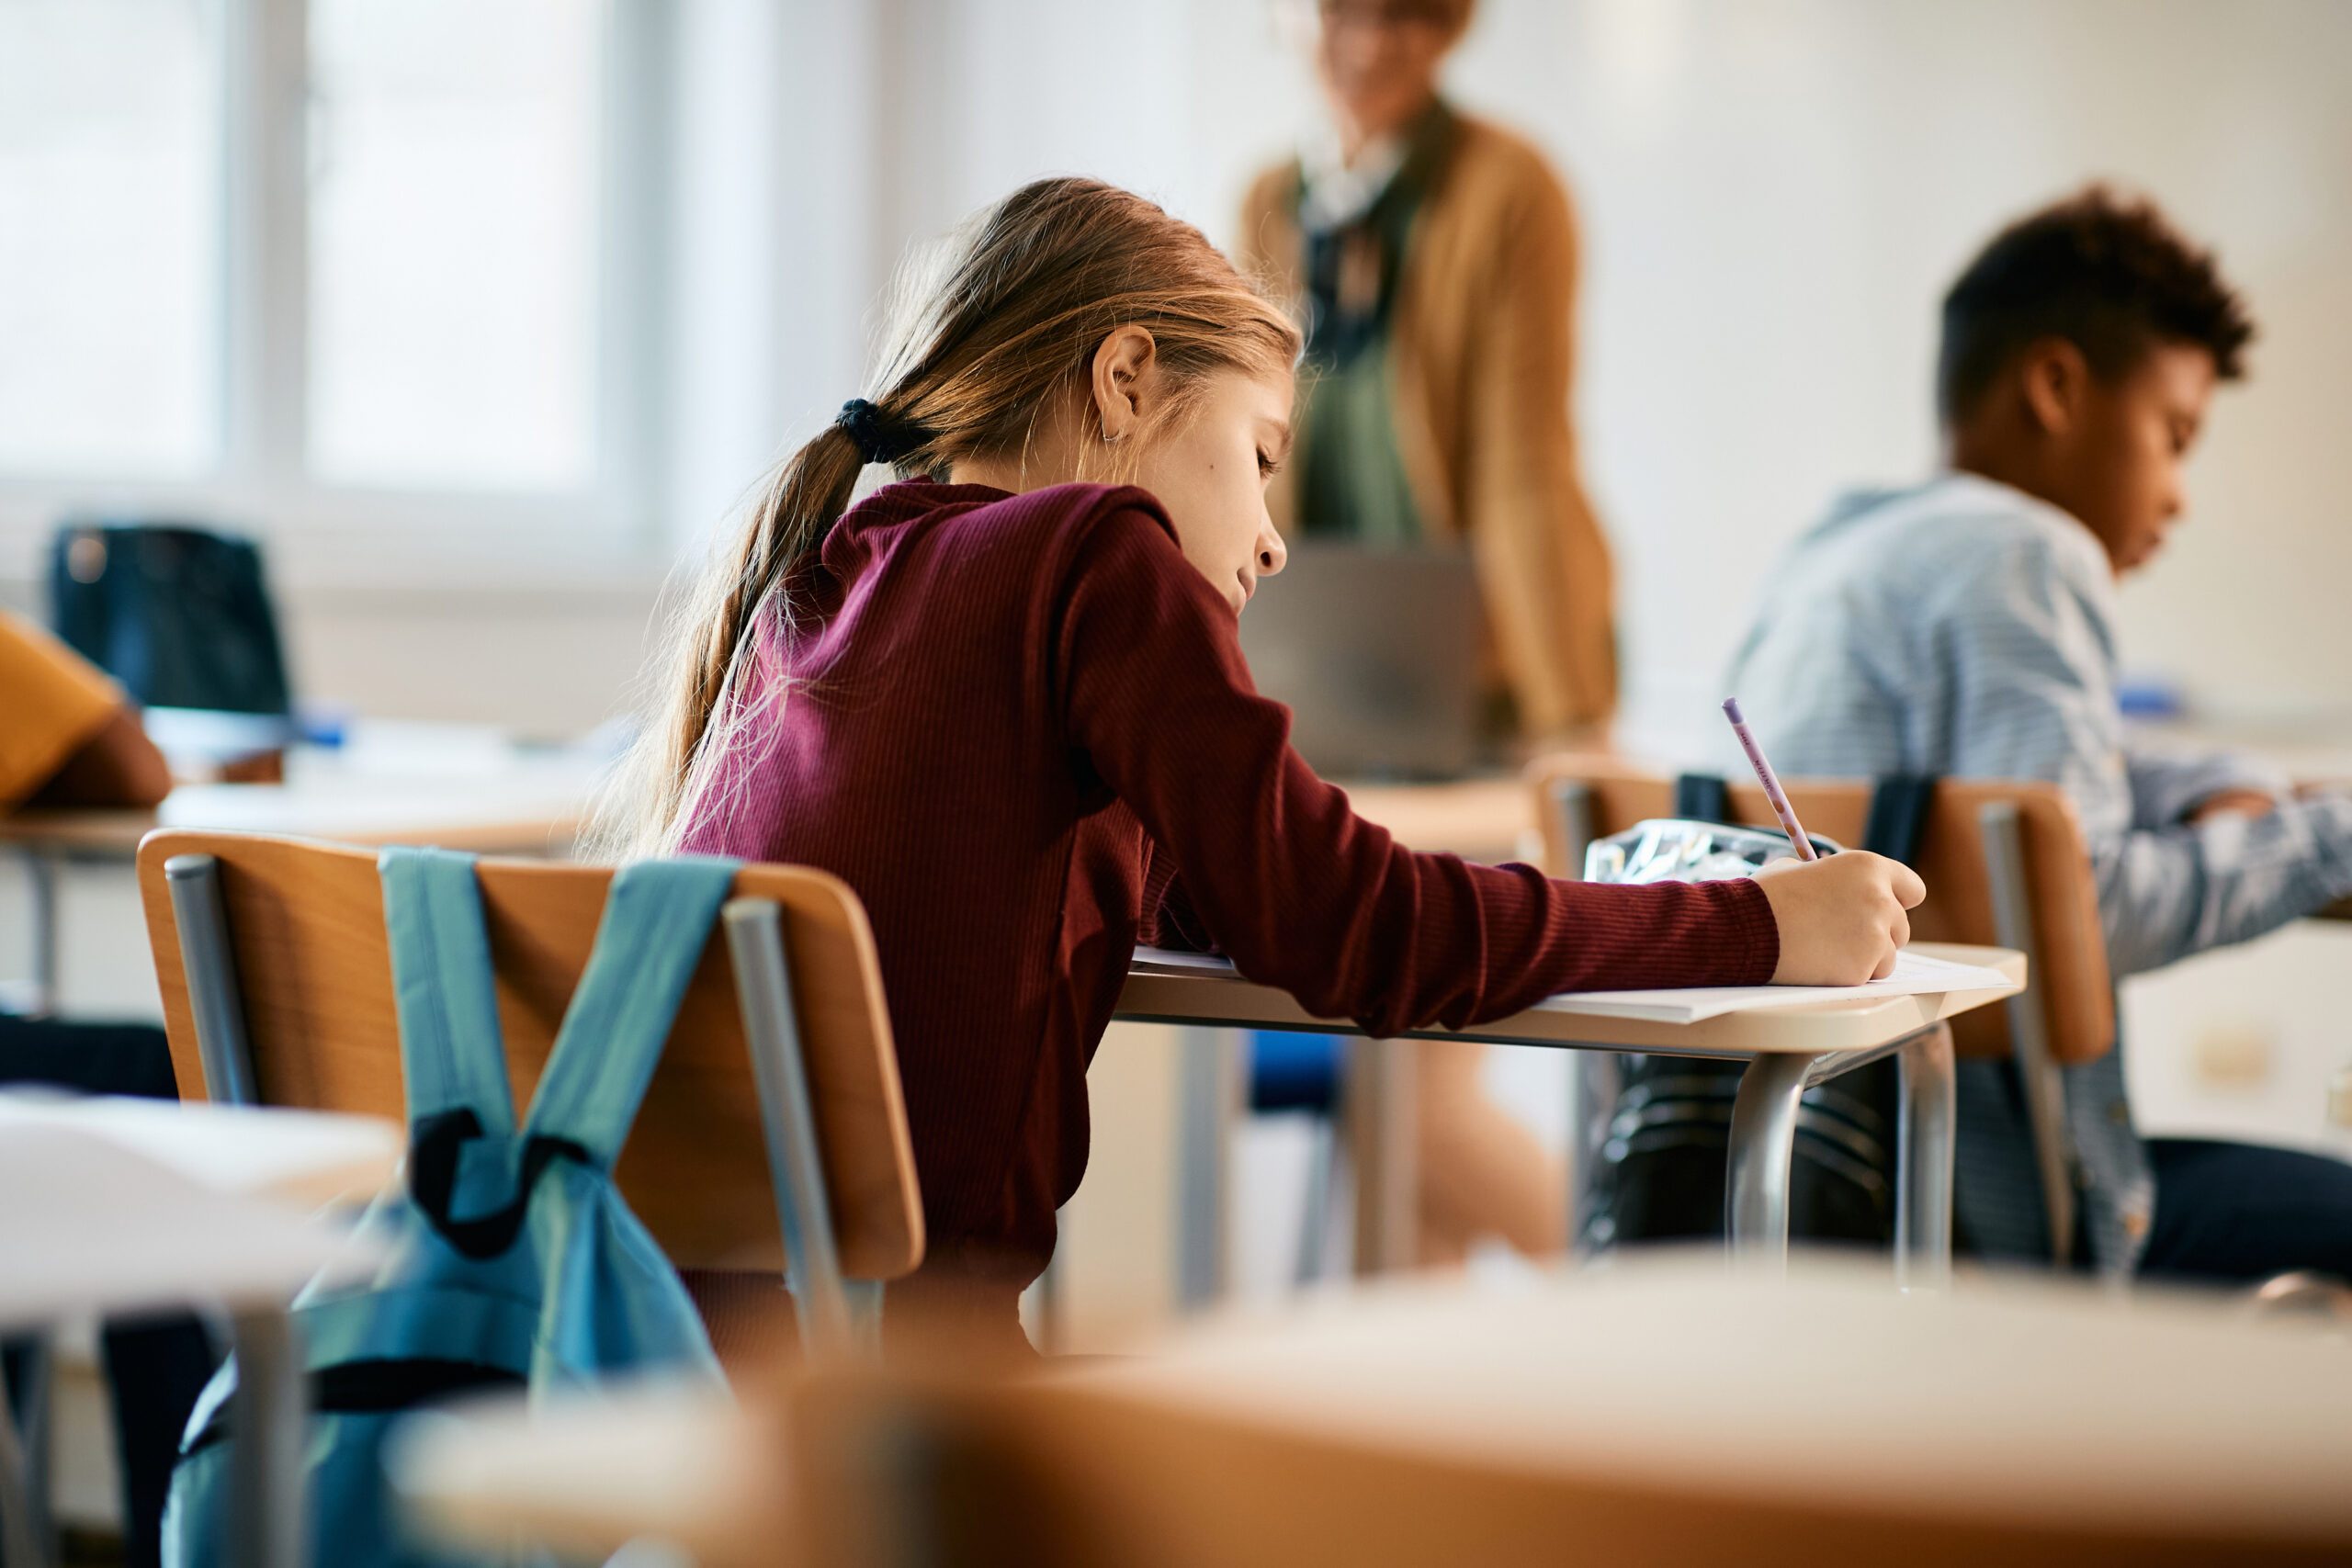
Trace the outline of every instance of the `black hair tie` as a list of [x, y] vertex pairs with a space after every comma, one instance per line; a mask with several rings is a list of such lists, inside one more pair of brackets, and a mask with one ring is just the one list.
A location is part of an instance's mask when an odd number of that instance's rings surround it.
[[835, 423], [854, 442], [868, 464], [892, 464], [929, 444], [930, 433], [914, 424], [888, 418], [876, 404], [865, 399], [854, 399], [843, 404]]

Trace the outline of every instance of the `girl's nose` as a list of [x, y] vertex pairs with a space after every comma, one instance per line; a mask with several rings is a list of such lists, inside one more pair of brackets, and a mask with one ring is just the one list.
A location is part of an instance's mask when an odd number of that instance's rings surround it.
[[1278, 574], [1283, 569], [1287, 559], [1287, 550], [1278, 533], [1269, 528], [1261, 537], [1258, 558], [1259, 576], [1263, 577]]

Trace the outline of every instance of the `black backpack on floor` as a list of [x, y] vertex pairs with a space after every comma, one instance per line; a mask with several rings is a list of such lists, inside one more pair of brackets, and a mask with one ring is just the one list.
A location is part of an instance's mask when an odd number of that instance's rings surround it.
[[[1723, 1236], [1729, 1126], [1744, 1063], [1632, 1054], [1579, 1053], [1582, 1114], [1587, 1123], [1585, 1168], [1578, 1172], [1577, 1242], [1589, 1252], [1633, 1243]], [[1888, 1247], [1894, 1237], [1895, 1141], [1900, 1090], [1899, 1064], [1889, 1057], [1807, 1089], [1801, 1101], [1791, 1183], [1792, 1239]], [[1913, 858], [1932, 802], [1933, 778], [1891, 777], [1878, 781], [1861, 848], [1907, 863]], [[1677, 780], [1675, 816], [1710, 823], [1728, 821], [1722, 778], [1690, 773]]]

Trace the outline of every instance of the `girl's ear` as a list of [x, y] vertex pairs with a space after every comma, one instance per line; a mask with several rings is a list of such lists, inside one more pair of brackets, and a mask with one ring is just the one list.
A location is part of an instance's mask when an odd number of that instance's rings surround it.
[[1097, 349], [1091, 368], [1091, 391], [1105, 442], [1117, 443], [1139, 428], [1157, 395], [1158, 372], [1155, 340], [1147, 328], [1128, 324], [1112, 331]]

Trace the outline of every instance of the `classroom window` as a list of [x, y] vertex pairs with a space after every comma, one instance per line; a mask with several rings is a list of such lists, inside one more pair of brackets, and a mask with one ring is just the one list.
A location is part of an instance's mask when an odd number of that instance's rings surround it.
[[312, 100], [310, 202], [309, 457], [312, 472], [330, 482], [435, 489], [572, 491], [596, 479], [602, 7], [577, 0], [311, 0], [310, 20]]
[[0, 538], [12, 549], [81, 511], [187, 518], [264, 534], [331, 529], [383, 540], [390, 559], [434, 563], [527, 535], [626, 551], [641, 540], [661, 412], [645, 369], [662, 305], [659, 155], [615, 151], [663, 146], [665, 0], [0, 0]]
[[0, 470], [179, 476], [204, 470], [220, 449], [221, 191], [218, 39], [212, 7], [195, 0], [6, 0], [0, 4]]

